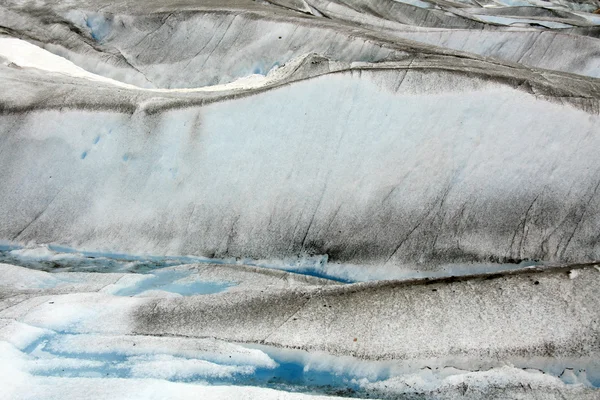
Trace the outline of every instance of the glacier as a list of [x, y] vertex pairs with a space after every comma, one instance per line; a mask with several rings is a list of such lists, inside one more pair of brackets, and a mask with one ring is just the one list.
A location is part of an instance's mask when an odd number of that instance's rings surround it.
[[[83, 105], [79, 109], [57, 110], [64, 102], [54, 85], [38, 82], [27, 92], [39, 98], [48, 90], [56, 95], [38, 109], [21, 97], [1, 117], [3, 126], [10, 126], [2, 140], [7, 156], [0, 161], [6, 177], [1, 193], [2, 237], [12, 242], [56, 243], [82, 249], [138, 254], [268, 258], [301, 254], [327, 254], [330, 260], [354, 264], [391, 265], [406, 269], [417, 263], [427, 270], [443, 262], [471, 262], [519, 260], [592, 261], [598, 257], [596, 234], [598, 170], [595, 166], [598, 118], [588, 112], [597, 108], [596, 87], [579, 82], [586, 94], [576, 98], [567, 88], [549, 87], [540, 77], [527, 91], [518, 84], [504, 83], [503, 70], [493, 79], [467, 77], [452, 70], [429, 70], [430, 60], [350, 68], [253, 95], [221, 101], [214, 92], [203, 98], [158, 97], [152, 92], [121, 93], [122, 98], [104, 97], [105, 104]], [[82, 87], [70, 88], [64, 95], [86, 101], [90, 94]], [[128, 112], [98, 109], [103, 107], [127, 108]], [[184, 108], [173, 108], [178, 101], [192, 102]], [[563, 95], [547, 93], [564, 88]], [[25, 114], [15, 110], [35, 108]], [[99, 87], [93, 89], [103, 102]], [[325, 89], [332, 98], [320, 96]], [[24, 88], [18, 81], [17, 94]]]
[[[199, 264], [169, 268], [175, 271], [192, 272], [196, 278], [237, 282], [221, 293], [182, 297], [153, 295], [115, 296], [120, 289], [135, 287], [140, 278], [136, 273], [67, 272], [51, 273], [3, 264], [0, 270], [0, 288], [5, 296], [0, 302], [0, 356], [3, 360], [3, 387], [18, 398], [37, 398], [43, 389], [51, 391], [40, 397], [55, 398], [62, 391], [76, 392], [76, 387], [93, 387], [107, 398], [123, 396], [136, 385], [157, 385], [158, 399], [164, 389], [217, 398], [245, 395], [256, 398], [269, 398], [270, 390], [377, 398], [395, 398], [399, 396], [430, 396], [438, 398], [478, 398], [482, 395], [526, 396], [529, 390], [552, 397], [595, 398], [600, 381], [600, 368], [595, 329], [598, 268], [587, 266], [564, 268], [531, 268], [507, 273], [449, 279], [377, 282], [349, 285], [293, 273], [234, 265]], [[147, 398], [147, 391], [135, 391], [137, 398]], [[248, 385], [262, 389], [252, 394]], [[547, 321], [555, 321], [550, 331]], [[447, 322], [460, 319], [462, 324]]]
[[597, 297], [600, 273], [600, 161], [600, 3], [596, 0], [206, 0], [200, 1], [6, 0], [0, 8], [0, 399], [131, 398], [246, 398], [250, 399], [383, 398], [469, 399], [494, 398], [596, 399], [600, 390], [600, 305]]

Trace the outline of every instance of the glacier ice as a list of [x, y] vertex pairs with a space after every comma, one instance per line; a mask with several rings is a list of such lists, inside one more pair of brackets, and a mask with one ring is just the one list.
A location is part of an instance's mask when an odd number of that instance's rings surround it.
[[[22, 377], [7, 384], [17, 398], [32, 398], [48, 385], [50, 390], [72, 390], [87, 379], [119, 380], [146, 385], [158, 379], [174, 390], [185, 390], [169, 384], [201, 383], [197, 390], [204, 390], [206, 384], [230, 387], [232, 397], [246, 385], [273, 389], [349, 396], [393, 398], [412, 394], [433, 395], [441, 391], [450, 397], [463, 390], [465, 381], [477, 393], [521, 394], [521, 385], [550, 396], [571, 396], [575, 398], [593, 398], [600, 383], [600, 365], [594, 345], [594, 333], [586, 330], [596, 310], [595, 287], [599, 271], [591, 267], [578, 268], [579, 277], [570, 279], [565, 268], [527, 269], [507, 275], [464, 278], [458, 281], [384, 282], [356, 285], [327, 285], [316, 277], [292, 286], [273, 287], [274, 282], [285, 283], [281, 276], [269, 277], [276, 272], [294, 278], [293, 274], [275, 271], [254, 270], [230, 265], [231, 274], [255, 289], [203, 295], [202, 303], [191, 297], [118, 297], [103, 289], [81, 286], [64, 294], [31, 281], [29, 287], [14, 287], [14, 295], [27, 294], [28, 298], [13, 306], [0, 303], [0, 357], [5, 361], [3, 378]], [[220, 265], [198, 265], [198, 274], [227, 274]], [[80, 280], [94, 282], [100, 273], [80, 273]], [[587, 309], [572, 309], [581, 297], [587, 299]], [[452, 325], [444, 320], [455, 320], [459, 314], [465, 325]], [[369, 320], [368, 324], [349, 323], [348, 319]], [[545, 321], [558, 321], [552, 332]], [[93, 383], [97, 390], [105, 391], [104, 383]], [[567, 298], [553, 298], [546, 293], [562, 294]], [[377, 304], [378, 314], [372, 314], [372, 302]], [[262, 280], [265, 284], [261, 291], [255, 286]], [[477, 328], [477, 334], [464, 335]], [[259, 304], [278, 304], [275, 308]], [[253, 396], [263, 398], [260, 391]]]
[[1, 399], [130, 398], [206, 398], [307, 399], [341, 397], [467, 399], [495, 398], [596, 399], [600, 389], [599, 280], [600, 166], [596, 152], [600, 144], [600, 3], [596, 0], [214, 0], [198, 1], [8, 0], [0, 4], [0, 385]]
[[[1, 193], [2, 237], [15, 242], [55, 243], [85, 250], [107, 250], [118, 253], [226, 257], [277, 258], [307, 253], [328, 255], [330, 261], [355, 264], [387, 264], [409, 269], [416, 262], [426, 271], [442, 263], [519, 260], [592, 261], [597, 257], [594, 226], [597, 173], [595, 149], [598, 117], [585, 110], [593, 105], [593, 96], [582, 100], [584, 109], [551, 101], [551, 94], [529, 94], [521, 89], [480, 78], [471, 78], [449, 71], [414, 71], [415, 60], [410, 69], [355, 69], [305, 80], [247, 97], [177, 109], [156, 99], [155, 94], [139, 103], [151, 109], [127, 113], [104, 110], [40, 110], [22, 115], [11, 112], [0, 117], [4, 125], [14, 127], [4, 136], [4, 147], [10, 156], [0, 161], [7, 174]], [[429, 86], [424, 79], [433, 79], [437, 84]], [[169, 109], [154, 112], [154, 105]], [[332, 97], [320, 96], [325, 89]]]

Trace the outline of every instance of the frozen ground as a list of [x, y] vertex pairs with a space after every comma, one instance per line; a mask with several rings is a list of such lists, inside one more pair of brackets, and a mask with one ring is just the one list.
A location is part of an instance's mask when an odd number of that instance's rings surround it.
[[6, 0], [0, 8], [0, 399], [125, 398], [309, 399], [331, 397], [434, 399], [597, 399], [600, 395], [600, 266], [600, 159], [600, 3], [596, 0], [209, 0], [145, 1], [72, 0]]

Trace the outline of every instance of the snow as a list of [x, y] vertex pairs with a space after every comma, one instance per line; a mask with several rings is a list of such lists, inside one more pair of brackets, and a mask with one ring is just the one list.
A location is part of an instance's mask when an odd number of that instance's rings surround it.
[[141, 356], [128, 358], [132, 364], [131, 373], [134, 378], [153, 378], [182, 380], [194, 377], [196, 379], [219, 378], [231, 378], [236, 375], [241, 374], [246, 375], [254, 373], [255, 369], [249, 366], [237, 366], [219, 365], [202, 360], [195, 360], [181, 359], [171, 356], [164, 355], [160, 356]]
[[[52, 289], [56, 292], [81, 291], [98, 291], [105, 287], [113, 284], [118, 280], [123, 277], [123, 274], [108, 273], [99, 275], [90, 275], [75, 273], [66, 274], [64, 273], [50, 273], [31, 269], [4, 263], [0, 263], [0, 288], [13, 290], [34, 291], [42, 291]], [[51, 258], [52, 265], [60, 265], [59, 263], [63, 262], [67, 264], [72, 263], [77, 263], [80, 259], [73, 255], [68, 255], [63, 258], [62, 255], [56, 255]], [[41, 260], [34, 257], [27, 256], [26, 258], [17, 258], [25, 261], [23, 262], [26, 266], [32, 259], [37, 260]], [[11, 256], [11, 261], [15, 259]]]
[[425, 1], [417, 0], [394, 0], [402, 3], [412, 5], [416, 7], [427, 9], [429, 8], [433, 8], [432, 4]]
[[[3, 173], [0, 200], [0, 398], [239, 398], [316, 399], [318, 394], [372, 397], [528, 397], [597, 398], [600, 376], [597, 340], [599, 268], [580, 264], [600, 258], [598, 180], [598, 83], [590, 78], [554, 72], [559, 70], [593, 76], [598, 75], [598, 40], [586, 28], [598, 23], [598, 17], [568, 10], [588, 10], [592, 4], [510, 0], [461, 1], [468, 7], [416, 0], [358, 2], [317, 0], [273, 0], [278, 6], [232, 2], [225, 5], [155, 3], [16, 1], [0, 6], [0, 80], [5, 91], [0, 106], [0, 169]], [[400, 39], [412, 39], [443, 46], [444, 50]], [[553, 268], [529, 268], [549, 261]], [[504, 6], [520, 6], [513, 16]]]
[[265, 368], [274, 368], [277, 364], [261, 350], [249, 349], [242, 346], [210, 339], [175, 338], [136, 335], [112, 336], [93, 334], [79, 334], [77, 335], [62, 335], [55, 338], [48, 344], [48, 349], [58, 353], [81, 354], [100, 354], [108, 352], [129, 356], [158, 355], [162, 354], [180, 358], [197, 359], [203, 359], [214, 363], [248, 365]]
[[130, 288], [134, 287], [139, 284], [149, 279], [152, 279], [152, 275], [142, 274], [126, 274], [121, 277], [118, 281], [101, 289], [100, 292], [113, 294], [120, 291]]
[[[47, 71], [109, 84], [117, 87], [134, 90], [143, 90], [160, 93], [178, 92], [182, 93], [199, 92], [214, 92], [223, 91], [257, 89], [282, 80], [298, 67], [309, 54], [297, 56], [281, 67], [276, 64], [263, 73], [261, 68], [256, 73], [237, 79], [230, 83], [194, 88], [160, 89], [143, 88], [89, 72], [70, 61], [21, 39], [6, 37], [0, 37], [0, 56], [10, 62], [21, 67], [34, 68]], [[85, 159], [87, 155], [86, 151], [81, 153], [80, 159]], [[101, 136], [97, 136], [93, 144], [97, 144]], [[98, 37], [103, 37], [105, 33], [101, 30]]]
[[[559, 391], [577, 396], [590, 394], [600, 382], [600, 365], [590, 353], [562, 357], [512, 356], [495, 359], [489, 356], [518, 341], [535, 355], [538, 342], [556, 343], [556, 352], [568, 351], [562, 344], [566, 337], [581, 346], [579, 327], [588, 325], [594, 311], [575, 310], [559, 296], [548, 296], [543, 293], [570, 293], [588, 299], [590, 310], [595, 309], [591, 295], [598, 270], [591, 268], [577, 270], [583, 279], [566, 279], [563, 271], [540, 273], [534, 278], [535, 271], [493, 280], [472, 279], [442, 287], [438, 284], [398, 287], [373, 284], [373, 292], [364, 285], [307, 286], [298, 293], [296, 288], [262, 287], [267, 293], [251, 291], [173, 299], [124, 297], [115, 296], [110, 290], [100, 293], [77, 293], [35, 297], [0, 312], [0, 359], [10, 398], [27, 398], [47, 388], [49, 398], [59, 388], [77, 396], [77, 385], [88, 385], [102, 399], [106, 382], [118, 382], [109, 393], [132, 382], [145, 387], [153, 384], [183, 391], [191, 383], [197, 392], [212, 396], [214, 390], [225, 390], [234, 396], [252, 389], [259, 398], [273, 389], [284, 398], [292, 395], [289, 391], [326, 394], [344, 393], [373, 398], [415, 393], [450, 393], [461, 390], [463, 382], [481, 394], [498, 387], [506, 390], [524, 383], [539, 393]], [[248, 321], [261, 332], [264, 343], [273, 343], [279, 346], [236, 343], [210, 338], [207, 330], [182, 330], [187, 326], [196, 329], [211, 329], [198, 323], [192, 318], [218, 310], [222, 318], [232, 313], [234, 319], [227, 322], [244, 338], [253, 329], [241, 323], [232, 311], [237, 303], [250, 315], [257, 312], [245, 307], [260, 298], [273, 298], [277, 313], [284, 309], [287, 295], [301, 306], [292, 306], [294, 313], [282, 323], [272, 317], [265, 308]], [[317, 349], [295, 350], [307, 339], [311, 347], [323, 340], [348, 348], [346, 354], [336, 355]], [[153, 328], [173, 328], [172, 333], [139, 334], [146, 328], [140, 321], [141, 314], [163, 322]], [[435, 354], [435, 348], [448, 348], [451, 352], [427, 359], [421, 356]], [[257, 280], [249, 282], [269, 281], [270, 276], [256, 269]], [[451, 353], [457, 344], [471, 353], [461, 356]], [[460, 329], [476, 330], [477, 337], [464, 337]], [[466, 327], [451, 322], [459, 312]], [[389, 356], [392, 349], [402, 349], [403, 357]], [[494, 318], [500, 318], [505, 326], [499, 333]], [[476, 356], [475, 348], [485, 349], [486, 356]], [[272, 329], [262, 324], [272, 321], [274, 334], [264, 335]], [[527, 320], [506, 313], [507, 308], [516, 315], [527, 314]], [[348, 323], [356, 318], [368, 322], [364, 324]], [[213, 265], [213, 269], [237, 267]], [[179, 266], [164, 271], [182, 271]], [[165, 315], [176, 316], [171, 323]], [[444, 333], [435, 332], [442, 324]], [[481, 327], [471, 321], [484, 321]], [[219, 323], [214, 315], [210, 324]], [[303, 300], [311, 292], [310, 301]], [[196, 271], [190, 265], [185, 270]], [[190, 315], [184, 310], [191, 306]]]
[[429, 393], [445, 393], [459, 390], [461, 386], [468, 388], [481, 396], [492, 387], [505, 388], [514, 385], [529, 385], [532, 391], [540, 391], [544, 388], [562, 388], [566, 386], [556, 377], [550, 376], [539, 371], [527, 371], [509, 366], [493, 368], [486, 371], [474, 372], [459, 370], [452, 368], [444, 368], [436, 371], [424, 370], [419, 373], [381, 381], [366, 385], [371, 389], [378, 390], [382, 393], [401, 395]]
[[600, 259], [598, 182], [599, 114], [599, 42], [591, 32], [600, 19], [582, 12], [596, 6], [561, 0], [457, 0], [461, 3], [413, 0], [273, 0], [266, 2], [100, 2], [92, 0], [12, 0], [0, 6], [0, 172], [0, 399], [142, 398], [317, 399], [332, 395], [375, 398], [597, 398], [600, 385], [598, 267], [588, 263]]
[[[270, 359], [296, 370], [320, 375], [323, 371], [363, 379], [384, 379], [392, 370], [389, 364], [364, 362], [342, 357], [336, 359], [318, 352], [322, 351], [374, 359], [397, 359], [422, 366], [452, 365], [463, 369], [495, 366], [500, 361], [488, 354], [511, 354], [515, 342], [534, 355], [546, 354], [540, 343], [551, 343], [562, 356], [552, 371], [555, 376], [574, 364], [594, 370], [593, 362], [571, 349], [587, 348], [590, 337], [586, 328], [595, 317], [595, 285], [599, 272], [592, 267], [578, 270], [579, 279], [568, 279], [563, 270], [542, 272], [528, 271], [493, 279], [472, 278], [452, 283], [443, 281], [404, 285], [398, 282], [345, 285], [291, 287], [259, 285], [260, 279], [254, 281], [260, 290], [231, 291], [215, 295], [183, 297], [177, 299], [125, 297], [115, 296], [108, 293], [76, 293], [35, 297], [0, 311], [0, 319], [13, 319], [36, 328], [19, 335], [14, 328], [4, 327], [6, 334], [1, 338], [15, 344], [14, 337], [25, 341], [18, 346], [26, 349], [41, 338], [40, 328], [56, 332], [44, 349], [68, 357], [86, 353], [93, 362], [102, 354], [136, 356], [165, 354], [169, 356], [229, 364], [228, 357], [238, 365], [272, 366]], [[261, 342], [275, 346], [306, 349], [311, 352], [288, 352], [258, 347], [251, 351], [205, 339], [173, 339], [172, 335], [194, 337], [215, 337], [243, 342]], [[519, 361], [512, 357], [515, 366], [548, 369], [548, 361], [533, 361], [532, 356]], [[463, 360], [452, 352], [458, 344], [465, 350]], [[572, 306], [583, 299], [588, 303], [586, 308]], [[257, 277], [270, 282], [270, 277], [256, 271]], [[433, 359], [420, 364], [419, 360], [428, 357]], [[278, 304], [272, 308], [264, 304]], [[554, 321], [550, 328], [547, 321]]]
[[597, 39], [584, 36], [574, 36], [555, 30], [551, 31], [516, 27], [502, 30], [472, 30], [450, 29], [445, 30], [435, 29], [427, 30], [421, 29], [417, 30], [413, 29], [398, 30], [395, 34], [402, 38], [451, 49], [480, 55], [510, 62], [519, 63], [532, 67], [569, 72], [594, 77], [600, 77], [600, 58], [595, 56], [598, 52], [600, 45]]
[[234, 284], [227, 282], [208, 282], [181, 271], [176, 271], [171, 270], [167, 271], [157, 271], [152, 274], [147, 275], [145, 279], [139, 280], [132, 285], [111, 292], [119, 296], [144, 296], [149, 291], [161, 291], [185, 296], [218, 293], [224, 291]]
[[[539, 262], [524, 262], [516, 264], [451, 264], [441, 265], [438, 271], [409, 272], [405, 271], [393, 271], [383, 266], [366, 269], [361, 265], [345, 264], [329, 262], [327, 255], [291, 257], [283, 259], [260, 259], [256, 260], [247, 258], [211, 259], [199, 257], [161, 257], [103, 253], [92, 251], [77, 251], [69, 248], [67, 253], [50, 249], [55, 246], [31, 247], [13, 250], [3, 254], [5, 259], [28, 268], [46, 268], [44, 263], [51, 260], [54, 271], [66, 271], [43, 276], [56, 279], [56, 285], [82, 283], [90, 282], [82, 276], [75, 277], [74, 272], [90, 271], [104, 273], [135, 271], [141, 270], [142, 274], [115, 274], [118, 280], [101, 288], [100, 292], [123, 295], [175, 297], [183, 295], [204, 294], [226, 290], [233, 286], [233, 282], [220, 282], [194, 278], [193, 274], [182, 271], [161, 272], [157, 270], [177, 265], [208, 264], [253, 266], [284, 271], [346, 283], [380, 280], [427, 278], [468, 275], [474, 273], [491, 273], [518, 269], [544, 264]], [[17, 285], [10, 284], [6, 279], [7, 286], [35, 289], [36, 286], [24, 280], [13, 280]], [[23, 269], [20, 274], [36, 274], [29, 270]], [[90, 280], [99, 280], [100, 276], [92, 274]], [[168, 290], [151, 288], [163, 288], [168, 285], [173, 285]], [[10, 265], [10, 270], [19, 270], [14, 265]], [[183, 281], [177, 279], [184, 275]]]
[[12, 320], [8, 324], [0, 329], [0, 340], [1, 340], [14, 346], [18, 349], [23, 350], [42, 337], [52, 334], [52, 331], [40, 328]]
[[[56, 331], [69, 332], [88, 332], [93, 329], [101, 332], [114, 333], [122, 332], [130, 326], [130, 316], [128, 312], [145, 300], [127, 297], [114, 297], [102, 294], [90, 293], [75, 293], [62, 296], [45, 297], [43, 302], [26, 305], [24, 302], [11, 309], [0, 312], [0, 317], [15, 317], [27, 324]], [[108, 325], [106, 321], [111, 321]]]
[[[28, 384], [23, 384], [11, 393], [5, 391], [1, 396], [9, 395], [11, 397], [0, 397], [9, 400], [17, 399], [22, 400], [35, 399], [60, 400], [85, 398], [99, 400], [125, 399], [130, 400], [155, 400], [171, 399], [184, 400], [188, 399], [195, 400], [199, 398], [221, 400], [239, 399], [248, 400], [318, 400], [331, 399], [335, 397], [310, 395], [299, 393], [293, 393], [265, 388], [226, 386], [209, 386], [186, 383], [178, 383], [149, 379], [102, 379], [80, 378], [32, 377], [27, 380]], [[71, 397], [66, 397], [66, 392]]]
[[[156, 88], [178, 89], [224, 85], [246, 77], [259, 81], [279, 65], [287, 65], [304, 54], [315, 53], [328, 57], [335, 55], [334, 59], [342, 62], [365, 61], [380, 61], [391, 55], [399, 52], [376, 43], [350, 29], [342, 34], [326, 25], [306, 26], [305, 21], [290, 21], [270, 12], [264, 17], [255, 18], [256, 14], [222, 12], [192, 13], [174, 15], [168, 18], [159, 14], [130, 14], [118, 13], [104, 15], [113, 17], [112, 31], [103, 44], [116, 47]], [[63, 51], [63, 55], [74, 61], [79, 65], [117, 79], [116, 71], [98, 69], [93, 63], [99, 54], [91, 54], [87, 60], [76, 57], [77, 53]], [[83, 16], [67, 12], [65, 17], [85, 31], [90, 31]], [[118, 78], [131, 81], [137, 70], [131, 69]]]
[[26, 41], [20, 39], [7, 37], [0, 37], [0, 57], [4, 57], [7, 61], [15, 64], [21, 67], [31, 68], [35, 68], [50, 72], [54, 72], [64, 74], [70, 76], [83, 78], [112, 84], [119, 87], [136, 88], [134, 87], [112, 79], [103, 77], [89, 72], [67, 60]]

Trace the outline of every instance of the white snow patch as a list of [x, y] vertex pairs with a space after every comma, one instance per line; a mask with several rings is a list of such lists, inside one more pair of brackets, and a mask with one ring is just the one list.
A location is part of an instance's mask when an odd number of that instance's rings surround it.
[[515, 25], [538, 24], [548, 28], [555, 29], [571, 28], [573, 26], [567, 24], [553, 21], [539, 20], [535, 19], [519, 18], [504, 17], [500, 16], [486, 15], [480, 15], [473, 15], [477, 18], [485, 22], [489, 22], [508, 26]]
[[[72, 294], [50, 297], [30, 308], [23, 309], [19, 317], [20, 321], [35, 326], [62, 332], [79, 332], [84, 333], [92, 331], [116, 334], [129, 330], [131, 321], [130, 314], [142, 303], [147, 301], [147, 299], [114, 296], [98, 293], [76, 293]], [[4, 311], [0, 313], [0, 318], [4, 313]], [[8, 312], [13, 310], [4, 310]]]
[[32, 377], [25, 375], [20, 384], [15, 384], [10, 397], [5, 399], [36, 400], [42, 399], [49, 400], [58, 400], [90, 398], [91, 393], [94, 400], [112, 400], [116, 399], [139, 400], [164, 400], [168, 399], [185, 400], [196, 400], [200, 399], [223, 400], [239, 399], [248, 400], [321, 400], [338, 398], [340, 397], [318, 396], [309, 394], [295, 393], [265, 388], [241, 386], [214, 386], [186, 383], [177, 383], [154, 379], [116, 379], [68, 378], [46, 377]]
[[156, 92], [211, 92], [235, 90], [244, 90], [263, 87], [283, 79], [294, 71], [308, 55], [301, 55], [291, 60], [282, 66], [274, 66], [266, 75], [254, 74], [241, 78], [229, 83], [203, 87], [186, 89], [163, 89], [143, 88], [98, 75], [87, 71], [68, 60], [23, 40], [15, 38], [0, 37], [0, 57], [4, 57], [7, 61], [21, 67], [32, 68], [65, 75], [109, 84], [123, 88], [134, 90], [142, 90]]
[[569, 270], [569, 277], [570, 279], [574, 279], [578, 277], [579, 275], [579, 271], [575, 270], [571, 270], [570, 272]]
[[134, 286], [140, 283], [145, 280], [154, 278], [152, 274], [126, 274], [116, 282], [107, 286], [100, 290], [101, 293], [114, 294], [120, 290]]
[[363, 386], [372, 389], [378, 389], [386, 393], [414, 393], [451, 391], [465, 384], [471, 389], [484, 391], [490, 387], [509, 387], [516, 384], [529, 385], [533, 388], [553, 387], [564, 388], [565, 384], [560, 379], [538, 371], [521, 369], [510, 366], [499, 367], [484, 371], [462, 371], [451, 367], [437, 370], [424, 369], [417, 373], [396, 377], [386, 380], [367, 384]]

